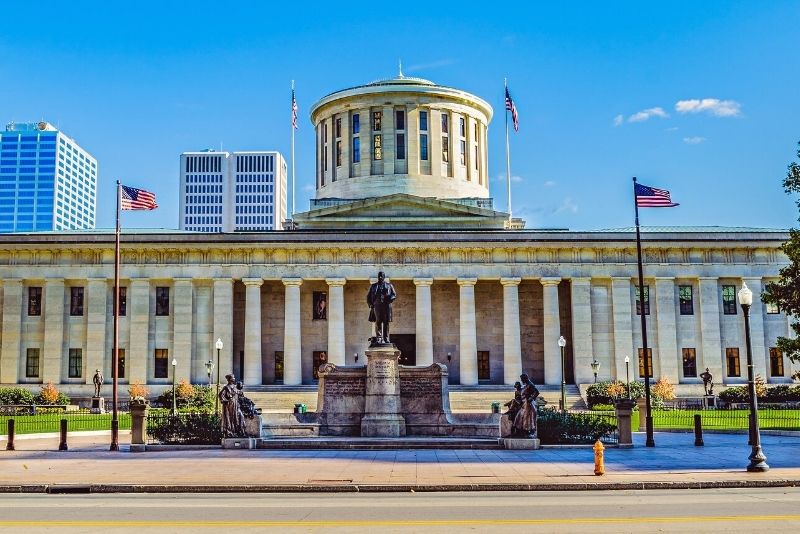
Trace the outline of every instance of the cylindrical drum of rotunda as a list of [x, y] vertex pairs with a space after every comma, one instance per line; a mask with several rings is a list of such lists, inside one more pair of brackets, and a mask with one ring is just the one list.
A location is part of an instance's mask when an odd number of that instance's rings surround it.
[[398, 437], [406, 435], [405, 420], [402, 415], [400, 401], [399, 359], [400, 351], [392, 345], [384, 347], [374, 347], [366, 350], [367, 368], [365, 411], [361, 424], [361, 436], [366, 437]]

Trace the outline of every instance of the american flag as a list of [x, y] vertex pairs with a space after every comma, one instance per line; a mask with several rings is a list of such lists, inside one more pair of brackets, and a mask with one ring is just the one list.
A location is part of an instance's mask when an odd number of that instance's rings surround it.
[[292, 104], [291, 102], [292, 110], [292, 124], [295, 129], [299, 128], [298, 127], [298, 108], [295, 96], [295, 92], [292, 88]]
[[157, 206], [154, 193], [148, 191], [121, 185], [121, 200], [120, 204], [121, 210], [152, 210], [157, 208]]
[[507, 88], [505, 90], [505, 109], [511, 111], [512, 116], [513, 124], [515, 131], [518, 131], [518, 117], [517, 110], [515, 104], [512, 99]]
[[635, 195], [637, 207], [671, 207], [678, 206], [678, 203], [673, 203], [671, 200], [669, 191], [655, 188], [636, 183], [635, 186]]

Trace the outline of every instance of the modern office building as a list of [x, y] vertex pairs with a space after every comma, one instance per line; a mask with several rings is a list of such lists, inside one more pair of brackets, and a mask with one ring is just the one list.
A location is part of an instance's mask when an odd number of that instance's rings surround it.
[[0, 232], [16, 232], [95, 229], [97, 179], [97, 161], [72, 139], [47, 122], [32, 123], [9, 123], [0, 134]]
[[181, 230], [204, 232], [224, 232], [280, 230], [287, 213], [287, 193], [286, 189], [287, 171], [286, 163], [281, 153], [272, 151], [226, 152], [206, 151], [186, 152], [180, 155], [180, 214], [179, 226]]

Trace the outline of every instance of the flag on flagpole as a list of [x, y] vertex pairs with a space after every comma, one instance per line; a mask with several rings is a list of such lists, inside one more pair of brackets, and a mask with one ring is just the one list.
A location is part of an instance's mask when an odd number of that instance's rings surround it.
[[154, 193], [144, 190], [121, 185], [120, 202], [120, 210], [152, 210], [158, 207], [156, 202]]
[[678, 203], [674, 203], [671, 201], [670, 194], [668, 190], [659, 189], [635, 183], [635, 191], [636, 207], [674, 207], [679, 205]]
[[292, 100], [291, 104], [292, 110], [292, 122], [293, 128], [298, 129], [298, 106], [296, 101], [294, 87], [292, 90]]
[[506, 86], [505, 93], [505, 109], [511, 111], [514, 130], [518, 132], [518, 116], [516, 107], [514, 102], [511, 97]]

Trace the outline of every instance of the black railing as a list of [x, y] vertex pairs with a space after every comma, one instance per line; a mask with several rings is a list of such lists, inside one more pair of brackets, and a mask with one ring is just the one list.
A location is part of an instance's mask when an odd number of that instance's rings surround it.
[[[666, 430], [692, 430], [694, 426], [694, 415], [699, 413], [704, 430], [747, 430], [749, 423], [749, 407], [734, 405], [726, 408], [677, 408], [671, 407], [657, 408], [652, 411], [654, 428]], [[760, 430], [787, 430], [800, 431], [800, 408], [773, 406], [759, 407], [758, 414]]]
[[219, 416], [213, 413], [180, 413], [173, 414], [168, 411], [151, 410], [148, 414], [147, 421], [147, 444], [220, 445], [222, 438], [221, 420]]
[[[82, 409], [72, 410], [60, 405], [29, 405], [22, 406], [6, 405], [0, 407], [0, 434], [6, 434], [9, 419], [14, 419], [16, 434], [59, 433], [61, 419], [66, 419], [68, 432], [93, 431], [111, 430], [112, 413], [94, 413], [89, 409]], [[118, 412], [119, 429], [130, 429], [131, 423], [130, 414], [126, 412]]]

